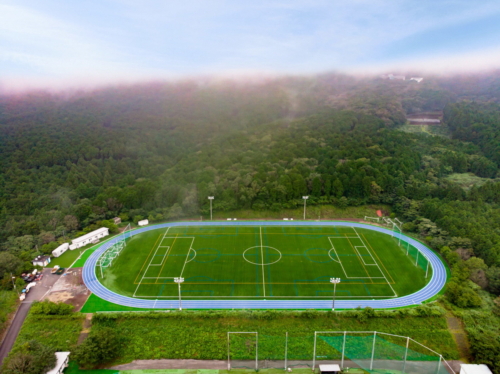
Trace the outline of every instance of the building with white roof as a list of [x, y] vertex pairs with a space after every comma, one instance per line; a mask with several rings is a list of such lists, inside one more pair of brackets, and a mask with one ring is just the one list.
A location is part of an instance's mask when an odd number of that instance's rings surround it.
[[54, 250], [53, 249], [52, 254], [54, 257], [58, 257], [63, 253], [69, 249], [69, 243], [65, 243], [61, 245]]
[[72, 243], [69, 248], [72, 250], [78, 248], [82, 247], [88, 244], [97, 242], [102, 238], [109, 235], [109, 229], [105, 227], [103, 227], [96, 230], [77, 238], [72, 240]]
[[69, 358], [70, 352], [55, 352], [56, 358], [56, 366], [45, 374], [62, 374], [64, 370], [68, 365]]
[[460, 364], [460, 374], [492, 374], [492, 373], [488, 366], [484, 364]]

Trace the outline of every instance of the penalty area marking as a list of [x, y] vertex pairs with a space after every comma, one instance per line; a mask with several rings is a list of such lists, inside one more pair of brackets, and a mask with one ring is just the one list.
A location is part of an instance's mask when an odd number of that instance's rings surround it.
[[[189, 248], [191, 249], [189, 250], [194, 252], [194, 256], [190, 259], [187, 261], [185, 262], [188, 263], [192, 261], [196, 258], [197, 254], [196, 250], [192, 249], [194, 248]], [[189, 258], [189, 254], [188, 252], [188, 256]]]

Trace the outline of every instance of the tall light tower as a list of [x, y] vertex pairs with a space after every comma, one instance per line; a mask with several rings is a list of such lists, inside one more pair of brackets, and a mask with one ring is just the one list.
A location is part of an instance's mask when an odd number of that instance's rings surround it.
[[214, 198], [214, 196], [209, 196], [208, 198], [210, 201], [210, 218], [212, 222], [212, 201]]
[[180, 277], [175, 277], [174, 280], [174, 282], [178, 284], [179, 294], [179, 308], [180, 312], [182, 310], [181, 295], [181, 283], [185, 282], [184, 281], [184, 278]]
[[306, 218], [306, 202], [309, 197], [310, 196], [303, 196], [304, 202], [304, 221]]
[[333, 297], [332, 306], [332, 311], [336, 310], [335, 309], [335, 299], [336, 289], [336, 285], [340, 283], [341, 279], [339, 278], [330, 278], [330, 282], [333, 283], [334, 287]]

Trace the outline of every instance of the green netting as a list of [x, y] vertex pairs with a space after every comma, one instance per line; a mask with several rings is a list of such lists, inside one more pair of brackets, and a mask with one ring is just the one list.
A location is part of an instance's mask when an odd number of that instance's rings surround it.
[[[322, 340], [338, 352], [344, 352], [344, 361], [351, 361], [358, 366], [367, 371], [377, 373], [392, 372], [390, 373], [399, 372], [421, 374], [445, 374], [447, 373], [439, 356], [427, 351], [432, 354], [422, 353], [427, 349], [410, 341], [413, 346], [407, 349], [406, 344], [407, 340], [405, 338], [391, 337], [396, 342], [392, 342], [378, 335], [370, 335], [359, 335], [319, 336]], [[323, 351], [317, 350], [317, 359], [321, 359], [323, 355]]]
[[[287, 335], [275, 336], [259, 334], [258, 339], [258, 354], [259, 368], [270, 368], [283, 369], [285, 360], [289, 361], [310, 361], [312, 357], [312, 349], [314, 342], [314, 335], [286, 336]], [[256, 342], [257, 338], [255, 334], [230, 334], [230, 359], [232, 368], [255, 368]], [[294, 367], [293, 363], [287, 366]], [[328, 347], [333, 351], [335, 349]], [[303, 362], [300, 366], [304, 366]]]

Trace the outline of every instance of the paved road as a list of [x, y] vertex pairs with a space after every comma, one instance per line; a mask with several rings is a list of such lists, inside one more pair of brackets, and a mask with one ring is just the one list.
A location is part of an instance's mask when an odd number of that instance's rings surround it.
[[0, 347], [0, 364], [2, 364], [5, 357], [7, 357], [13, 346], [30, 308], [33, 301], [41, 300], [42, 298], [57, 280], [59, 276], [50, 274], [50, 269], [44, 269], [43, 273], [44, 275], [41, 281], [39, 281], [35, 287], [31, 289], [25, 300], [20, 305], [5, 338]]
[[[380, 300], [361, 299], [357, 300], [339, 300], [335, 303], [338, 309], [349, 309], [369, 307], [378, 309], [389, 308], [394, 308], [417, 305], [431, 298], [440, 292], [446, 282], [446, 270], [442, 262], [434, 252], [421, 243], [405, 235], [380, 227], [359, 223], [340, 221], [325, 221], [321, 222], [301, 221], [276, 221], [272, 222], [266, 221], [242, 221], [232, 222], [179, 222], [153, 225], [132, 231], [131, 236], [151, 230], [179, 226], [299, 226], [348, 226], [354, 228], [364, 228], [391, 235], [409, 243], [418, 250], [420, 254], [426, 256], [432, 268], [432, 278], [424, 288], [410, 295]], [[83, 270], [83, 279], [88, 289], [98, 297], [116, 304], [132, 307], [151, 309], [166, 309], [177, 308], [177, 304], [170, 300], [147, 300], [123, 296], [115, 293], [104, 287], [96, 277], [96, 268], [98, 260], [103, 253], [122, 238], [116, 237], [97, 248], [85, 263]], [[327, 300], [215, 300], [183, 300], [182, 306], [187, 309], [331, 309], [331, 301]]]

